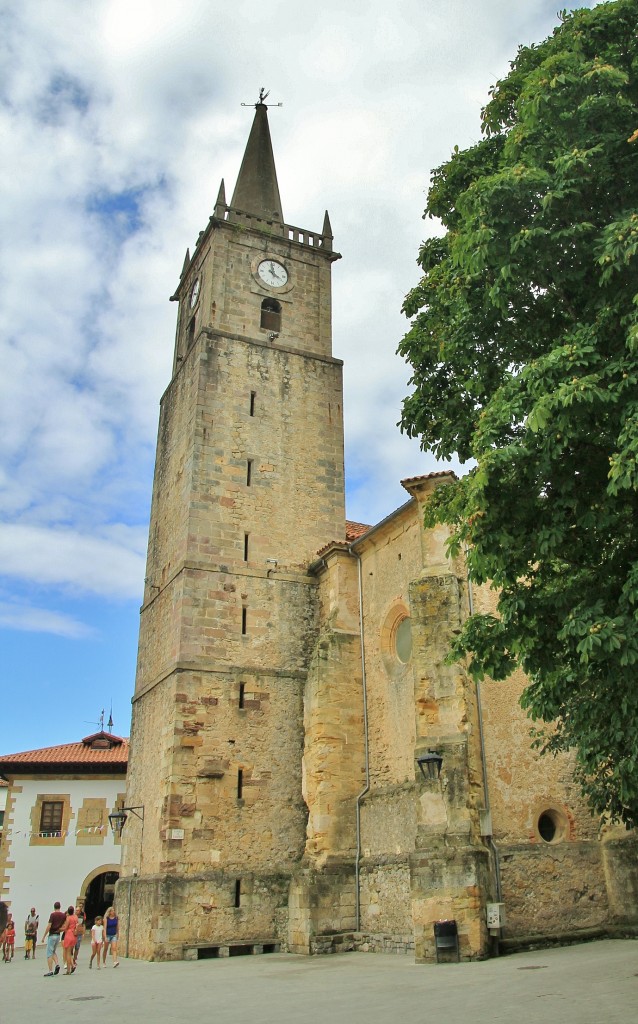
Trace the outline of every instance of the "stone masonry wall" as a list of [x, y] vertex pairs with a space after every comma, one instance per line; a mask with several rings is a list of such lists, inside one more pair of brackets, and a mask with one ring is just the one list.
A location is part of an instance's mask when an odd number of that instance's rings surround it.
[[[255, 273], [265, 252], [272, 256], [271, 240], [238, 226], [221, 225], [208, 232], [181, 287], [174, 378], [163, 400], [144, 608], [141, 621], [130, 780], [127, 798], [145, 804], [144, 854], [138, 876], [126, 875], [137, 866], [133, 831], [125, 840], [125, 879], [139, 924], [130, 932], [139, 956], [178, 957], [190, 931], [206, 942], [256, 941], [286, 928], [285, 881], [303, 853], [307, 812], [302, 796], [303, 688], [318, 634], [317, 582], [305, 569], [319, 548], [345, 534], [341, 363], [330, 356], [330, 259], [279, 237], [276, 253], [289, 265], [289, 285], [281, 292], [282, 328], [274, 335], [260, 327], [261, 302], [267, 294]], [[162, 896], [163, 915], [147, 913], [153, 892]], [[200, 296], [191, 309], [190, 289], [197, 274], [201, 280]]]
[[[162, 878], [124, 879], [118, 883], [118, 900], [121, 906], [128, 906], [130, 885], [131, 917], [130, 956], [151, 960], [182, 960], [186, 948], [231, 945], [243, 943], [277, 943], [286, 948], [287, 937], [289, 877], [282, 873], [243, 876], [240, 905], [236, 906], [236, 879], [232, 873], [218, 871], [190, 872], [188, 879], [166, 874]], [[122, 921], [121, 948], [125, 948], [127, 941], [126, 921]]]
[[[282, 308], [279, 338], [283, 345], [320, 356], [332, 356], [331, 319], [331, 260], [337, 256], [262, 232], [251, 232], [242, 225], [227, 223], [223, 225], [214, 225], [190, 266], [183, 285], [177, 347], [179, 356], [185, 356], [187, 331], [191, 317], [195, 315], [197, 331], [203, 327], [257, 340], [267, 340], [270, 330], [260, 327], [260, 313], [262, 300], [275, 296]], [[274, 292], [263, 285], [257, 273], [258, 263], [267, 258], [278, 259], [286, 264], [289, 276], [287, 285]], [[194, 310], [189, 309], [188, 300], [192, 285], [198, 276], [201, 280], [201, 290], [198, 304]]]
[[[303, 570], [328, 541], [342, 538], [344, 530], [343, 467], [343, 437], [341, 415], [341, 364], [334, 360], [313, 358], [271, 343], [249, 343], [239, 338], [207, 336], [201, 355], [200, 412], [194, 459], [194, 476], [189, 529], [190, 556], [236, 563], [244, 560], [244, 534], [249, 533], [248, 563], [265, 565], [265, 558], [277, 558], [281, 566]], [[251, 480], [247, 482], [247, 461], [251, 460]]]
[[[378, 530], [361, 549], [370, 752], [371, 790], [365, 801], [369, 804], [378, 788], [403, 783], [414, 779], [414, 691], [411, 665], [398, 659], [394, 643], [394, 631], [400, 619], [409, 615], [409, 581], [420, 574], [422, 562], [421, 531], [412, 508], [396, 518], [386, 530]], [[364, 846], [374, 845], [364, 835]]]
[[126, 805], [144, 807], [144, 831], [142, 836], [141, 825], [134, 815], [130, 815], [122, 835], [122, 874], [127, 875], [135, 871], [140, 875], [160, 871], [164, 856], [162, 808], [170, 788], [169, 782], [173, 753], [174, 733], [173, 719], [175, 680], [169, 676], [150, 690], [141, 701], [134, 701], [131, 730], [129, 763], [126, 784]]
[[363, 707], [359, 635], [325, 629], [321, 633], [311, 661], [305, 690], [304, 727], [303, 792], [308, 811], [306, 858], [319, 868], [330, 858], [348, 857], [352, 864], [355, 848], [355, 807], [357, 794], [362, 790], [364, 783]]
[[530, 845], [499, 844], [503, 898], [506, 908], [505, 937], [562, 934], [566, 932], [603, 927], [610, 919], [601, 843], [572, 841], [554, 844]]
[[[605, 869], [605, 830], [601, 831], [599, 819], [592, 816], [573, 775], [574, 762], [570, 756], [542, 757], [532, 746], [531, 723], [519, 703], [526, 679], [521, 672], [517, 672], [503, 682], [483, 681], [480, 686], [494, 843], [498, 849], [506, 914], [504, 937], [512, 938], [534, 934], [550, 935], [608, 926], [616, 919], [616, 912], [610, 902], [608, 887], [613, 877]], [[487, 588], [474, 588], [474, 598], [476, 611], [494, 612], [497, 596]], [[556, 835], [551, 842], [544, 841], [539, 830], [539, 818], [549, 812], [557, 823]], [[627, 917], [638, 920], [638, 900]]]

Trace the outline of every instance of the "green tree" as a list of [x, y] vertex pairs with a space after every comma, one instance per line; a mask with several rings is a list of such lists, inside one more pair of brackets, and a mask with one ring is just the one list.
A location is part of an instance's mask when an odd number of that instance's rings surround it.
[[580, 779], [593, 810], [634, 825], [638, 820], [638, 0], [621, 0], [562, 15], [554, 34], [539, 45], [520, 48], [507, 77], [497, 83], [482, 114], [483, 139], [434, 171], [425, 214], [440, 220], [446, 233], [423, 243], [418, 259], [424, 275], [403, 306], [413, 325], [398, 349], [413, 367], [412, 392], [404, 401], [400, 427], [439, 457], [474, 461], [461, 480], [435, 492], [426, 520], [450, 525], [452, 554], [467, 546], [471, 579], [498, 587], [498, 616], [474, 615], [454, 645], [455, 657], [467, 656], [472, 674], [502, 679], [520, 665], [530, 678], [521, 703], [540, 724], [537, 743], [546, 751], [575, 750]]

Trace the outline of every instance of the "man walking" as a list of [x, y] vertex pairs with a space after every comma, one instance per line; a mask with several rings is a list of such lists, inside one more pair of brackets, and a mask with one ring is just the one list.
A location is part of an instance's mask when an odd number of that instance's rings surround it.
[[54, 909], [49, 918], [43, 938], [47, 940], [46, 952], [47, 956], [48, 972], [43, 976], [48, 977], [56, 975], [60, 972], [60, 967], [56, 952], [60, 937], [61, 930], [66, 918], [66, 914], [60, 910], [61, 905], [59, 901], [54, 902]]
[[25, 922], [25, 959], [35, 959], [35, 953], [37, 941], [37, 935], [39, 924], [39, 918], [34, 907], [32, 907], [28, 916]]

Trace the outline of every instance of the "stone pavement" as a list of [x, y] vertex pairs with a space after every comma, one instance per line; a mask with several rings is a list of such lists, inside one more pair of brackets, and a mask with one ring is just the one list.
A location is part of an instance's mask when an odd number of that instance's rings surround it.
[[23, 960], [21, 950], [12, 964], [0, 964], [0, 1024], [24, 1024], [25, 1020], [99, 1018], [123, 1024], [196, 1024], [221, 1021], [233, 1024], [427, 1024], [480, 1024], [520, 1021], [526, 1024], [617, 1024], [634, 1021], [638, 1014], [638, 940], [607, 940], [574, 946], [523, 953], [479, 963], [416, 965], [408, 956], [358, 953], [308, 958], [281, 953], [194, 962], [152, 963], [122, 959], [119, 969], [88, 970], [88, 948], [81, 950], [79, 970], [71, 977], [44, 978], [44, 956], [33, 962]]

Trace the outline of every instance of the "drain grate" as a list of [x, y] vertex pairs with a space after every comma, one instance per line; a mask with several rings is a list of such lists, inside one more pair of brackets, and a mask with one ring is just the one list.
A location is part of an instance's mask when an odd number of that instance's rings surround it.
[[535, 970], [546, 969], [548, 965], [528, 965], [530, 966], [525, 966], [517, 968], [519, 970]]
[[70, 1001], [84, 1001], [99, 1000], [104, 998], [104, 996], [98, 995], [91, 995], [87, 996], [71, 997]]

